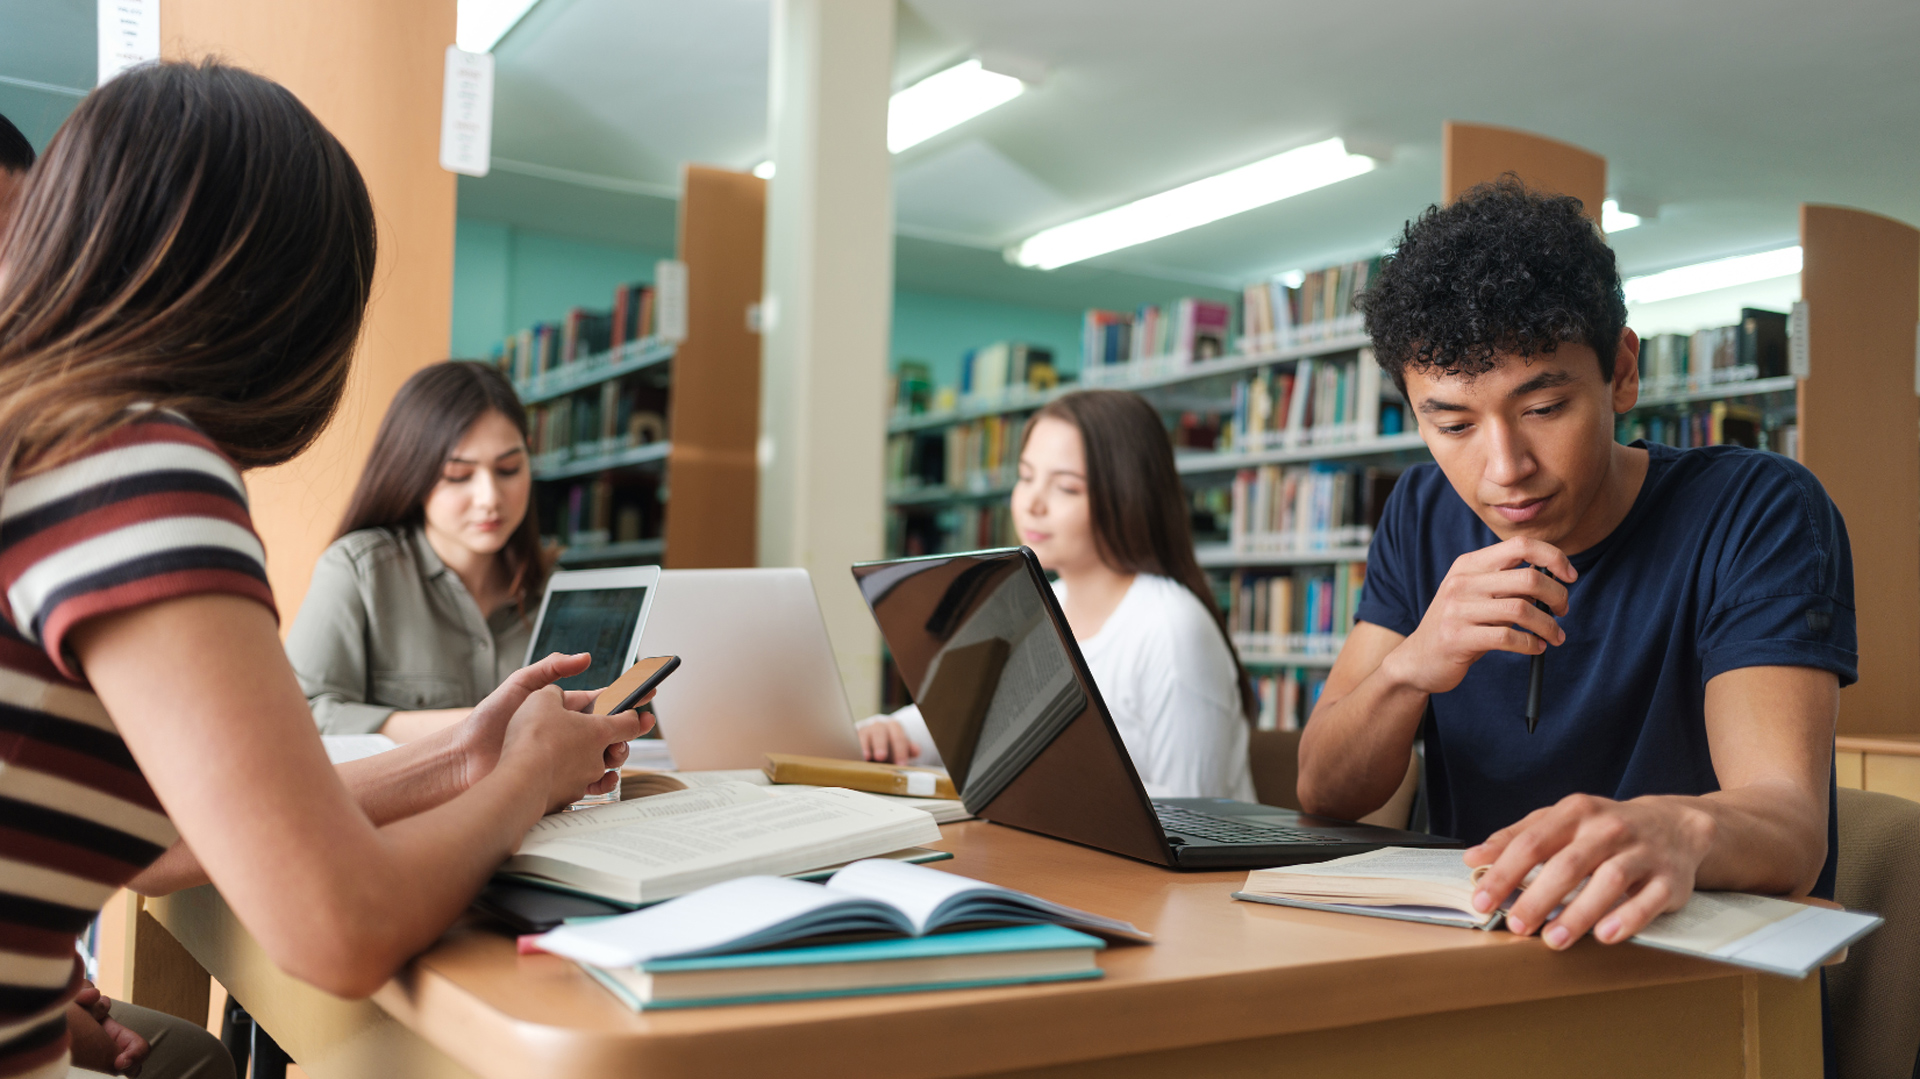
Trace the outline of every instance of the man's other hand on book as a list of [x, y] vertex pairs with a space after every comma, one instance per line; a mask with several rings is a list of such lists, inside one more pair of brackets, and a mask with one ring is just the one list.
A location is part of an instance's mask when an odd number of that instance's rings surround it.
[[[1508, 911], [1506, 927], [1520, 935], [1538, 932], [1550, 948], [1566, 948], [1590, 931], [1605, 944], [1628, 939], [1661, 913], [1680, 909], [1692, 895], [1697, 874], [1712, 845], [1716, 822], [1690, 798], [1652, 797], [1623, 801], [1577, 793], [1536, 811], [1465, 852], [1468, 865], [1492, 867], [1481, 879], [1473, 902], [1477, 911], [1488, 912], [1524, 883], [1526, 888]], [[1549, 924], [1548, 918], [1565, 902], [1565, 906]], [[1526, 880], [1537, 866], [1538, 876]]]

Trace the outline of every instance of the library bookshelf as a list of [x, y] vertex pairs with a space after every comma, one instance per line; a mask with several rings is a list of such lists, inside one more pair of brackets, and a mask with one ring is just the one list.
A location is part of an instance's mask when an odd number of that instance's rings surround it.
[[[759, 336], [748, 324], [747, 310], [759, 296], [765, 181], [745, 174], [689, 165], [684, 174], [678, 260], [658, 267], [645, 320], [637, 299], [628, 326], [645, 326], [647, 335], [558, 364], [523, 363], [514, 387], [533, 420], [535, 507], [546, 539], [564, 568], [660, 563], [679, 568], [747, 566], [754, 564], [754, 441], [758, 434]], [[638, 293], [624, 288], [615, 299], [617, 308]]]
[[[1176, 465], [1195, 500], [1196, 558], [1215, 580], [1242, 659], [1257, 678], [1304, 681], [1309, 700], [1345, 638], [1339, 633], [1273, 632], [1262, 601], [1247, 610], [1241, 593], [1275, 577], [1332, 572], [1336, 579], [1366, 563], [1371, 527], [1378, 515], [1325, 530], [1293, 530], [1278, 536], [1207, 519], [1206, 505], [1220, 505], [1222, 488], [1231, 518], [1235, 483], [1260, 469], [1393, 473], [1430, 458], [1417, 431], [1336, 431], [1325, 438], [1221, 449], [1177, 448]], [[1079, 378], [1042, 391], [1020, 386], [988, 396], [958, 398], [951, 407], [918, 413], [896, 412], [888, 427], [898, 455], [901, 440], [938, 438], [950, 429], [994, 419], [1011, 440], [1032, 413], [1062, 394], [1095, 387], [1137, 392], [1158, 406], [1177, 440], [1183, 416], [1219, 417], [1235, 409], [1235, 384], [1274, 373], [1297, 373], [1302, 361], [1372, 363], [1365, 335], [1350, 330], [1280, 347], [1246, 348], [1230, 355], [1197, 361], [1161, 356], [1081, 369]], [[990, 507], [1005, 506], [1012, 492], [1012, 454], [1004, 454], [991, 468], [963, 470], [949, 483], [930, 483], [896, 473], [887, 496], [890, 511], [889, 554], [928, 553], [1016, 542], [1001, 513], [997, 522]], [[1622, 425], [1730, 404], [1763, 412], [1772, 431], [1792, 425], [1798, 380], [1739, 371], [1704, 372], [1649, 388]], [[1277, 701], [1261, 721], [1281, 728], [1299, 722], [1302, 710]], [[1337, 626], [1350, 617], [1354, 595], [1331, 603]], [[1399, 400], [1390, 383], [1372, 387], [1389, 407]]]
[[[1383, 490], [1370, 481], [1344, 488], [1359, 513], [1331, 528], [1292, 528], [1281, 538], [1247, 526], [1250, 482], [1344, 475], [1383, 478], [1430, 457], [1404, 409], [1392, 424], [1393, 387], [1369, 382], [1362, 396], [1380, 395], [1375, 421], [1320, 437], [1251, 438], [1196, 448], [1189, 419], [1246, 407], [1233, 387], [1331, 362], [1369, 368], [1368, 343], [1351, 313], [1274, 332], [1272, 305], [1256, 319], [1265, 292], [1250, 287], [1241, 310], [1242, 341], [1236, 352], [1201, 360], [1162, 354], [1117, 364], [1083, 364], [1077, 381], [1044, 390], [1019, 386], [991, 396], [961, 397], [948, 408], [894, 416], [889, 426], [889, 550], [895, 554], [956, 550], [1014, 542], [1007, 516], [1019, 427], [1033, 412], [1064, 392], [1097, 387], [1137, 391], [1161, 408], [1175, 441], [1177, 466], [1193, 497], [1197, 558], [1214, 580], [1243, 660], [1262, 684], [1261, 728], [1298, 724], [1345, 637], [1336, 632], [1296, 633], [1297, 625], [1274, 626], [1271, 609], [1303, 600], [1278, 594], [1279, 582], [1298, 579], [1343, 581], [1357, 594]], [[1622, 442], [1644, 437], [1684, 447], [1734, 441], [1801, 459], [1820, 478], [1848, 521], [1854, 557], [1862, 682], [1842, 695], [1840, 731], [1851, 734], [1920, 733], [1920, 544], [1920, 385], [1915, 384], [1916, 322], [1920, 320], [1920, 231], [1876, 215], [1836, 207], [1804, 206], [1801, 213], [1802, 298], [1786, 331], [1788, 361], [1749, 362], [1739, 349], [1729, 363], [1723, 335], [1750, 327], [1712, 327], [1664, 345], [1665, 366], [1645, 371], [1638, 402], [1615, 428]], [[1443, 129], [1443, 197], [1449, 201], [1477, 183], [1512, 173], [1536, 189], [1573, 193], [1597, 221], [1606, 190], [1606, 159], [1576, 146], [1511, 129], [1450, 122]], [[914, 471], [914, 441], [984, 424], [999, 443], [988, 469], [952, 469], [941, 483]], [[1319, 623], [1330, 629], [1350, 622], [1353, 598], [1346, 588], [1332, 589], [1335, 618]], [[1289, 705], [1275, 689], [1298, 691]], [[1675, 368], [1675, 348], [1690, 358]]]

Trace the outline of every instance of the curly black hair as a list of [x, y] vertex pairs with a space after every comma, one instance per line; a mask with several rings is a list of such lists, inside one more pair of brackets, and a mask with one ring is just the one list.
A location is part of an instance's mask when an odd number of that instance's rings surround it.
[[1500, 353], [1525, 357], [1553, 353], [1562, 342], [1586, 343], [1598, 355], [1603, 377], [1612, 378], [1616, 345], [1627, 320], [1614, 253], [1575, 197], [1534, 192], [1511, 173], [1475, 187], [1444, 208], [1435, 206], [1407, 225], [1397, 249], [1385, 257], [1375, 282], [1357, 299], [1380, 366], [1404, 393], [1406, 368], [1473, 377], [1495, 368]]

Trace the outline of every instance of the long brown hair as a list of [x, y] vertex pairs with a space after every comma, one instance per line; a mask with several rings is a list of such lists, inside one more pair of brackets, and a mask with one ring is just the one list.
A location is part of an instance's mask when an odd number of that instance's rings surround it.
[[1191, 591], [1213, 618], [1233, 659], [1242, 712], [1250, 721], [1257, 715], [1258, 701], [1208, 581], [1195, 556], [1190, 525], [1188, 497], [1176, 470], [1171, 442], [1155, 408], [1136, 393], [1114, 390], [1083, 390], [1058, 397], [1030, 417], [1022, 433], [1021, 451], [1040, 419], [1053, 418], [1073, 425], [1081, 434], [1087, 470], [1086, 478], [1094, 542], [1103, 562], [1118, 572], [1155, 574], [1175, 580]]
[[132, 70], [92, 91], [63, 125], [30, 175], [14, 223], [0, 240], [0, 485], [16, 470], [51, 467], [137, 415], [141, 404], [185, 414], [242, 468], [284, 463], [310, 445], [328, 423], [341, 396], [372, 284], [376, 249], [374, 217], [366, 187], [346, 150], [288, 90], [242, 69], [209, 62], [152, 64]]
[[[415, 373], [400, 388], [383, 418], [367, 462], [335, 537], [376, 526], [407, 534], [425, 523], [425, 502], [443, 474], [445, 463], [469, 428], [490, 410], [504, 415], [526, 439], [528, 432], [527, 416], [511, 385], [493, 366], [465, 361], [449, 361], [428, 366]], [[530, 614], [537, 606], [546, 582], [534, 507], [530, 498], [524, 517], [502, 549], [522, 614]]]

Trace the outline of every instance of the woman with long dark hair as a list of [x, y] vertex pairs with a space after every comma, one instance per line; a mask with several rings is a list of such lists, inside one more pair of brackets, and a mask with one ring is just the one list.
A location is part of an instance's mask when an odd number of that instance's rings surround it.
[[[1257, 702], [1193, 550], [1186, 495], [1178, 476], [1169, 439], [1156, 410], [1136, 393], [1092, 389], [1063, 395], [1037, 412], [1024, 427], [1011, 510], [1019, 538], [1056, 577], [1055, 594], [1147, 791], [1154, 797], [1224, 797], [1255, 801], [1248, 763], [1248, 733]], [[869, 759], [938, 763], [938, 754], [916, 707], [862, 721], [861, 738]]]
[[[348, 152], [287, 89], [231, 66], [160, 63], [129, 70], [90, 93], [62, 126], [29, 176], [17, 216], [0, 244], [0, 706], [0, 799], [0, 1075], [64, 1076], [71, 1043], [101, 1029], [74, 944], [116, 888], [160, 892], [210, 879], [274, 963], [337, 996], [367, 996], [445, 929], [542, 814], [601, 786], [643, 724], [636, 715], [588, 716], [588, 694], [564, 694], [550, 683], [586, 669], [587, 656], [550, 657], [516, 674], [454, 729], [337, 770], [329, 764], [278, 636], [275, 609], [240, 472], [285, 462], [307, 448], [335, 415], [374, 278], [374, 208]], [[130, 1064], [83, 1054], [80, 1065], [107, 1072]]]
[[545, 579], [531, 497], [526, 416], [512, 388], [496, 369], [476, 362], [447, 362], [426, 367], [407, 380], [388, 409], [333, 544], [322, 555], [285, 644], [320, 731], [326, 734], [382, 733], [404, 743], [455, 723], [508, 677], [523, 660]]

